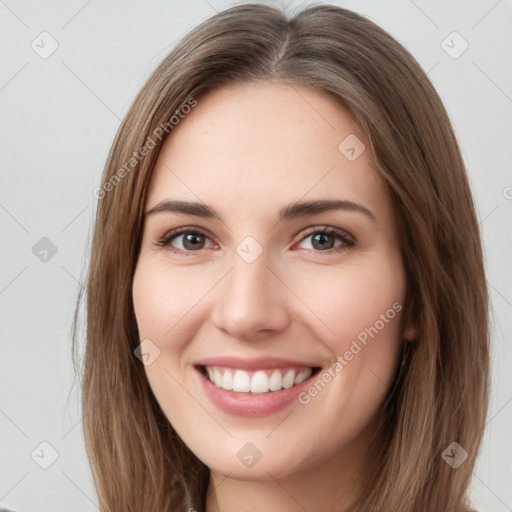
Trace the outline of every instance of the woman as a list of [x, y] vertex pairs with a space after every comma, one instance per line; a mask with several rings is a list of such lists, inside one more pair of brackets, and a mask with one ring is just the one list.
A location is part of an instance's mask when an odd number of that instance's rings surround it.
[[478, 226], [464, 166], [448, 117], [432, 85], [411, 55], [377, 25], [347, 10], [325, 5], [306, 9], [289, 19], [272, 7], [248, 3], [219, 13], [188, 34], [152, 74], [128, 111], [111, 150], [100, 187], [87, 290], [87, 345], [84, 364], [83, 399], [85, 439], [102, 511], [223, 511], [240, 510], [381, 511], [470, 511], [467, 494], [484, 427], [488, 396], [488, 301]]

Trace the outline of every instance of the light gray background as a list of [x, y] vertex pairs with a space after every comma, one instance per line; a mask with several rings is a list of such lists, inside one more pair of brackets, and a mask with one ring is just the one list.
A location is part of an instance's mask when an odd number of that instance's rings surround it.
[[[144, 80], [172, 47], [191, 28], [214, 13], [235, 3], [215, 0], [167, 1], [30, 1], [0, 0], [1, 52], [0, 84], [2, 169], [0, 195], [1, 255], [0, 284], [1, 331], [0, 376], [0, 503], [22, 512], [97, 511], [97, 502], [83, 445], [81, 417], [88, 412], [79, 410], [79, 385], [74, 381], [70, 349], [70, 328], [76, 294], [81, 279], [96, 202], [91, 191], [98, 185], [105, 159], [121, 119]], [[480, 512], [512, 511], [511, 463], [512, 385], [512, 351], [510, 342], [512, 301], [511, 271], [512, 155], [512, 2], [508, 0], [438, 1], [416, 0], [381, 1], [330, 1], [367, 15], [405, 45], [428, 73], [449, 111], [467, 164], [481, 222], [494, 315], [492, 399], [483, 450], [473, 477], [472, 498]], [[469, 48], [456, 59], [449, 56], [441, 43], [455, 30], [469, 43]], [[45, 60], [31, 48], [32, 40], [42, 48], [40, 33], [46, 31], [59, 43], [56, 51]], [[48, 237], [59, 251], [43, 263], [31, 250], [41, 237]], [[47, 470], [38, 465], [51, 462], [52, 450], [39, 443], [47, 441], [59, 455]], [[445, 43], [460, 51], [462, 40], [451, 38]], [[290, 2], [293, 8], [310, 2]]]

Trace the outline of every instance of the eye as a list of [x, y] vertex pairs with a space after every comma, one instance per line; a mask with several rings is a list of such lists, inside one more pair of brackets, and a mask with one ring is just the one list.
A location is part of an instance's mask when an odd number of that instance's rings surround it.
[[[314, 251], [319, 252], [330, 253], [345, 250], [355, 244], [354, 239], [346, 232], [337, 228], [327, 226], [323, 228], [312, 228], [306, 232], [305, 236], [303, 236], [302, 241], [304, 241], [311, 238], [311, 245]], [[334, 245], [336, 237], [341, 242], [337, 245]]]
[[[348, 233], [343, 230], [333, 227], [328, 226], [321, 228], [316, 227], [308, 230], [302, 237], [301, 242], [311, 238], [311, 248], [305, 249], [321, 253], [330, 253], [345, 250], [354, 245], [355, 241]], [[194, 252], [198, 252], [205, 247], [206, 241], [210, 241], [206, 234], [195, 228], [185, 227], [172, 230], [155, 243], [160, 247], [165, 247], [173, 253], [188, 255]], [[179, 240], [181, 237], [180, 247], [176, 247], [173, 243]], [[340, 241], [336, 246], [335, 242], [335, 238]]]
[[[170, 232], [157, 242], [157, 246], [166, 247], [172, 252], [177, 253], [183, 253], [187, 254], [205, 248], [205, 240], [209, 240], [207, 236], [202, 232], [195, 229], [187, 228], [180, 228]], [[182, 236], [181, 244], [183, 248], [177, 248], [171, 244], [176, 240], [179, 240]]]

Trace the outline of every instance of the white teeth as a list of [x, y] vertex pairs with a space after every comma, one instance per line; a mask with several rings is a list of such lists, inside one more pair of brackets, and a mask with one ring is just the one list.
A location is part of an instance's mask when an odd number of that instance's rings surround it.
[[272, 391], [277, 391], [281, 389], [282, 387], [282, 378], [281, 374], [279, 370], [275, 370], [272, 374], [270, 378], [269, 385], [269, 389]]
[[268, 392], [269, 388], [269, 381], [268, 377], [264, 371], [256, 371], [252, 377], [251, 382], [251, 392], [256, 393], [263, 393]]
[[312, 368], [304, 368], [298, 372], [293, 369], [288, 369], [285, 374], [283, 370], [275, 369], [274, 371], [266, 370], [259, 370], [251, 374], [243, 370], [230, 370], [226, 368], [205, 367], [210, 381], [218, 387], [236, 392], [266, 393], [270, 391], [278, 391], [282, 389], [289, 389], [295, 385], [297, 385], [309, 378], [313, 372]]
[[290, 369], [285, 375], [283, 379], [283, 388], [288, 389], [292, 387], [294, 383], [295, 377], [295, 371]]
[[302, 382], [309, 378], [312, 374], [312, 368], [307, 368], [299, 372], [295, 378], [294, 385], [300, 384]]
[[247, 372], [238, 369], [235, 373], [233, 380], [233, 391], [238, 392], [250, 392], [251, 380]]
[[216, 386], [221, 387], [222, 387], [223, 376], [217, 368], [215, 368], [214, 371], [214, 382]]
[[233, 388], [233, 374], [229, 371], [227, 370], [224, 372], [222, 384], [223, 389], [228, 390], [232, 390]]

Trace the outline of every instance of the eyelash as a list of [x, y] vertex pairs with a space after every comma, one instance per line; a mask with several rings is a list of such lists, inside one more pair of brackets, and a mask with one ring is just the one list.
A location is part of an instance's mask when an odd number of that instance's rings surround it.
[[[325, 235], [335, 235], [343, 242], [338, 246], [325, 251], [321, 251], [313, 249], [306, 249], [306, 250], [321, 254], [332, 254], [346, 250], [354, 245], [355, 243], [348, 233], [340, 229], [329, 226], [326, 226], [322, 228], [312, 228], [306, 231], [300, 241], [301, 242], [312, 235], [318, 234]], [[188, 255], [199, 252], [201, 249], [195, 251], [176, 249], [169, 245], [172, 240], [183, 234], [189, 234], [207, 237], [207, 234], [196, 228], [187, 227], [183, 227], [171, 231], [154, 243], [159, 247], [166, 247], [171, 253]]]

